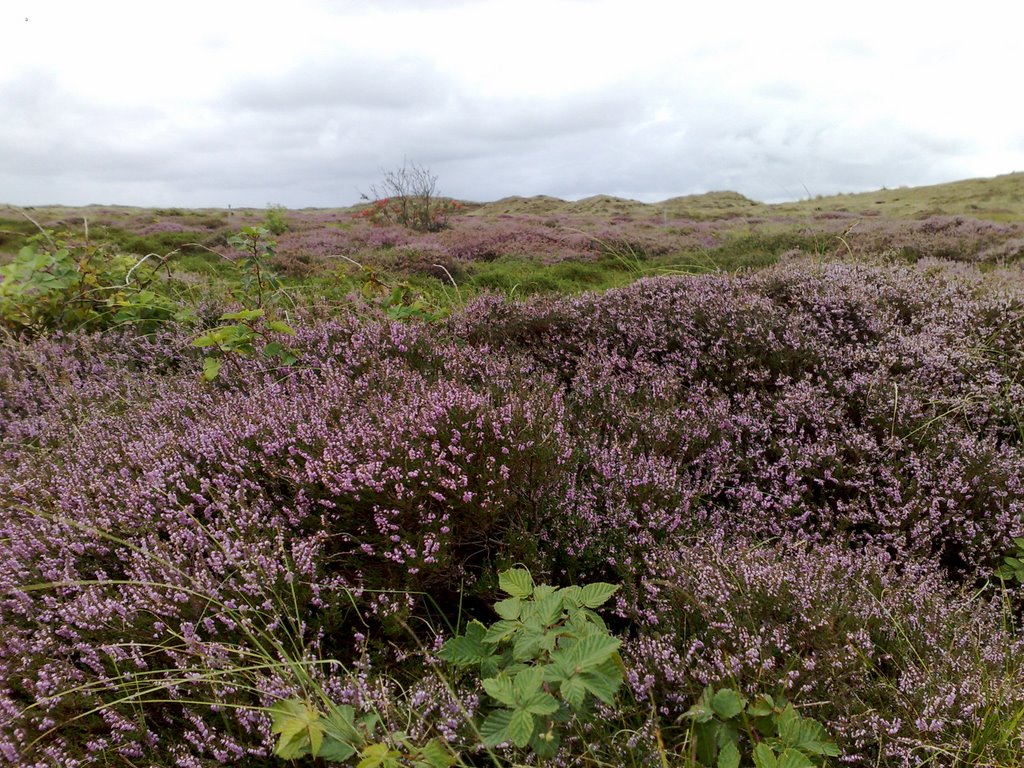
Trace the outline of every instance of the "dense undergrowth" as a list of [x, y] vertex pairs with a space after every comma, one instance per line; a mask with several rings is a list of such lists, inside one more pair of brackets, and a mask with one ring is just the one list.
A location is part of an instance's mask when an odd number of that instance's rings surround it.
[[[507, 251], [437, 261], [448, 271], [417, 283], [417, 270], [437, 254], [392, 246], [348, 250], [356, 312], [300, 299], [288, 305], [288, 366], [240, 353], [205, 381], [197, 333], [216, 333], [231, 305], [204, 289], [185, 321], [115, 322], [100, 303], [91, 329], [39, 332], [37, 326], [8, 327], [0, 356], [0, 757], [16, 766], [276, 764], [280, 702], [301, 702], [295, 718], [341, 706], [364, 740], [385, 738], [366, 765], [502, 765], [538, 759], [515, 728], [480, 734], [500, 700], [441, 649], [474, 621], [492, 624], [511, 567], [525, 567], [553, 589], [598, 582], [618, 587], [596, 622], [608, 632], [601, 673], [623, 685], [561, 721], [556, 765], [689, 765], [708, 756], [707, 734], [732, 733], [767, 701], [792, 701], [763, 717], [815, 720], [838, 745], [834, 763], [861, 766], [1020, 765], [1024, 758], [1024, 587], [1002, 567], [1024, 533], [1024, 289], [1017, 269], [988, 270], [927, 255], [964, 234], [962, 262], [1011, 242], [1011, 225], [988, 241], [973, 223], [927, 224], [856, 244], [845, 221], [832, 231], [713, 230], [714, 222], [693, 222], [683, 236], [712, 238], [694, 249], [664, 244], [664, 227], [623, 237], [537, 222], [502, 241], [500, 224], [487, 237], [528, 250], [521, 232], [557, 231], [578, 260], [540, 251], [518, 261]], [[513, 300], [521, 283], [466, 285], [502, 263], [524, 269], [551, 293], [622, 284], [614, 290]], [[210, 240], [166, 280], [178, 302], [189, 298], [189, 269], [209, 265], [212, 285], [233, 279]], [[499, 667], [540, 696], [532, 706], [548, 715], [554, 679], [535, 689], [526, 651]], [[775, 738], [750, 727], [736, 738], [748, 766]], [[429, 235], [434, 245], [480, 240], [486, 230], [468, 225]], [[268, 260], [278, 268], [302, 219], [293, 216]], [[759, 265], [783, 260], [760, 271], [728, 275], [721, 263]], [[566, 625], [580, 601], [550, 615], [550, 627]], [[334, 273], [321, 271], [305, 278], [311, 296]], [[382, 232], [354, 224], [359, 238]]]

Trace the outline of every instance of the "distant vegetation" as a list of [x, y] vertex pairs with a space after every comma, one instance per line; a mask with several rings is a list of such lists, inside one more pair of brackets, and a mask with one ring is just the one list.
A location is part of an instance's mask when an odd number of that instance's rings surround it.
[[362, 768], [535, 765], [724, 768], [1019, 766], [1024, 759], [1024, 176], [766, 206], [726, 192], [645, 204], [603, 196], [571, 203], [542, 197], [469, 204], [433, 197], [430, 218], [402, 220], [388, 202], [334, 210], [33, 209], [0, 211], [0, 663], [0, 761], [33, 766], [353, 765]]

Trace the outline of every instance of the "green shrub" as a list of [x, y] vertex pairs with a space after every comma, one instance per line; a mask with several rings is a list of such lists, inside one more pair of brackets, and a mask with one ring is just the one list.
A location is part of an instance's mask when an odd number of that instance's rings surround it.
[[71, 244], [56, 240], [49, 232], [29, 239], [10, 263], [0, 266], [0, 325], [11, 331], [35, 334], [58, 329], [65, 330], [80, 328], [92, 330], [128, 323], [137, 324], [147, 328], [180, 315], [180, 307], [169, 297], [150, 289], [157, 269], [170, 255], [157, 260], [156, 265], [111, 252], [104, 247], [90, 244]]
[[763, 693], [751, 701], [732, 688], [723, 688], [716, 691], [708, 686], [699, 700], [684, 716], [692, 722], [689, 759], [697, 766], [721, 768], [735, 768], [753, 763], [756, 768], [813, 768], [827, 764], [824, 758], [839, 755], [839, 750], [820, 723], [797, 713], [792, 704]]

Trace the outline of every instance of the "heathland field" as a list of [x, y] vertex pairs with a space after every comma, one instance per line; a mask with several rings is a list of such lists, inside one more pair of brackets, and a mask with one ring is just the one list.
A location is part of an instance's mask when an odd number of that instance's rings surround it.
[[0, 210], [0, 760], [18, 766], [356, 765], [368, 768], [510, 765], [792, 767], [1024, 766], [1024, 174], [767, 206], [727, 192], [643, 204], [614, 198], [511, 198], [488, 204], [392, 199], [343, 210], [159, 210], [105, 206]]

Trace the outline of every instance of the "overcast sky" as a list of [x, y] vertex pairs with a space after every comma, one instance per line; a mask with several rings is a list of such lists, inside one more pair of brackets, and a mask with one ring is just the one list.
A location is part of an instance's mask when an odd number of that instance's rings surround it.
[[700, 2], [644, 0], [334, 0], [173, 0], [1, 0], [0, 5], [0, 203], [216, 206], [346, 206], [405, 158], [434, 170], [441, 193], [482, 202], [510, 195], [548, 194], [570, 199], [601, 193], [649, 201], [728, 188], [764, 202], [1024, 171], [1024, 108], [1020, 80], [1024, 5], [1007, 0], [971, 2]]

